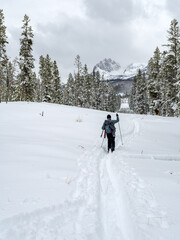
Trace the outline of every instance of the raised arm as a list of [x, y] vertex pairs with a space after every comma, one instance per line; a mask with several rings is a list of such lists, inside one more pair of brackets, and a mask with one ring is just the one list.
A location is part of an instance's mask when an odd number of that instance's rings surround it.
[[118, 118], [116, 120], [112, 120], [112, 121], [114, 124], [118, 122], [119, 122], [119, 116], [120, 115], [116, 114], [116, 118]]

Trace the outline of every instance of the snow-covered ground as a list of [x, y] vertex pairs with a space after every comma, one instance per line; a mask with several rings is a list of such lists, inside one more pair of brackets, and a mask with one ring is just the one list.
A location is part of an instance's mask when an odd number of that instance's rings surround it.
[[[106, 154], [106, 138], [101, 149], [102, 138], [100, 138], [102, 124], [107, 114], [106, 112], [52, 104], [38, 103], [0, 103], [0, 240], [110, 240], [179, 240], [180, 232], [180, 209], [179, 205], [180, 197], [180, 120], [176, 118], [166, 118], [154, 116], [148, 116], [125, 114], [120, 114], [120, 125], [124, 144], [122, 145], [117, 124], [116, 149], [114, 153]], [[112, 117], [116, 115], [111, 113]]]

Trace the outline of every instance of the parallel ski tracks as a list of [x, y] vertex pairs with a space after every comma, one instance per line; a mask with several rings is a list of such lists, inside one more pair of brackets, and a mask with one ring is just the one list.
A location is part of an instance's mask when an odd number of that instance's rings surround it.
[[[91, 152], [85, 152], [78, 161], [79, 169], [79, 174], [77, 180], [76, 188], [72, 197], [63, 204], [58, 206], [54, 206], [36, 211], [30, 214], [24, 214], [5, 220], [0, 223], [0, 240], [53, 240], [135, 240], [147, 240], [151, 239], [151, 230], [155, 227], [162, 227], [166, 225], [165, 221], [161, 219], [153, 220], [153, 225], [149, 221], [148, 217], [162, 216], [157, 207], [151, 193], [146, 189], [146, 185], [138, 176], [134, 171], [129, 168], [122, 157], [123, 149], [119, 140], [117, 142], [117, 151], [107, 155], [103, 150], [98, 147], [94, 147]], [[129, 127], [124, 133], [125, 143], [132, 141], [134, 136], [139, 132], [138, 122], [132, 121]], [[147, 225], [151, 226], [147, 232]]]

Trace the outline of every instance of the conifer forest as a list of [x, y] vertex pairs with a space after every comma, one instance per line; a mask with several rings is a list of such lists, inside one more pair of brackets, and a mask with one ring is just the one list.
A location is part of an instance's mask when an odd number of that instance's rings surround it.
[[19, 57], [11, 61], [8, 56], [6, 49], [8, 42], [6, 31], [6, 27], [4, 24], [4, 17], [3, 10], [0, 10], [0, 102], [20, 101], [44, 102], [69, 105], [90, 108], [115, 112], [119, 107], [119, 99], [116, 95], [114, 90], [110, 82], [104, 81], [98, 72], [89, 73], [87, 65], [82, 65], [79, 54], [75, 57], [75, 66], [77, 70], [74, 74], [70, 73], [66, 84], [62, 84], [61, 82], [59, 70], [56, 61], [51, 59], [49, 55], [39, 57], [39, 66], [38, 77], [35, 71], [33, 52], [33, 38], [34, 36], [32, 28], [30, 25], [30, 18], [26, 15], [24, 16], [20, 41], [20, 46]]
[[168, 31], [168, 36], [167, 43], [162, 46], [166, 49], [161, 53], [158, 47], [155, 49], [154, 54], [149, 60], [146, 73], [143, 73], [139, 70], [137, 75], [134, 79], [130, 97], [129, 101], [130, 107], [135, 113], [141, 114], [145, 114], [149, 113], [153, 115], [168, 116], [180, 116], [180, 35], [178, 23], [176, 19], [171, 21], [170, 27]]
[[[39, 57], [38, 73], [35, 72], [35, 60], [33, 56], [33, 40], [34, 36], [29, 17], [25, 15], [22, 22], [22, 30], [20, 38], [18, 57], [13, 60], [8, 56], [7, 49], [8, 41], [3, 10], [1, 8], [0, 13], [0, 102], [22, 101], [39, 102], [44, 102], [69, 105], [108, 111], [114, 112], [119, 110], [120, 106], [120, 98], [116, 93], [110, 81], [104, 80], [100, 73], [94, 71], [89, 73], [87, 65], [82, 63], [79, 55], [76, 56], [74, 64], [76, 69], [74, 73], [70, 73], [67, 80], [67, 84], [62, 84], [58, 67], [56, 60], [52, 60], [49, 54]], [[139, 70], [138, 74], [134, 77], [131, 93], [129, 97], [129, 104], [130, 108], [134, 113], [143, 114], [148, 114], [166, 116], [180, 116], [180, 35], [178, 23], [176, 19], [171, 21], [168, 33], [167, 43], [163, 45], [164, 50], [161, 53], [158, 47], [155, 49], [154, 54], [149, 61], [145, 73]]]

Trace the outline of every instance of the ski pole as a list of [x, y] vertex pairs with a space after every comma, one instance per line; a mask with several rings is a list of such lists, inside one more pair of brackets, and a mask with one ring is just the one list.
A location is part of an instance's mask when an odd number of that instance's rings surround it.
[[106, 136], [104, 129], [102, 133], [104, 132], [104, 134], [102, 142], [101, 147], [103, 146], [104, 140]]
[[120, 134], [122, 144], [123, 146], [122, 134], [121, 133], [120, 122], [118, 122], [118, 123]]
[[103, 146], [104, 138], [104, 136], [102, 141], [101, 148]]
[[102, 129], [102, 132], [100, 136], [101, 137], [102, 137], [104, 129], [103, 131]]

